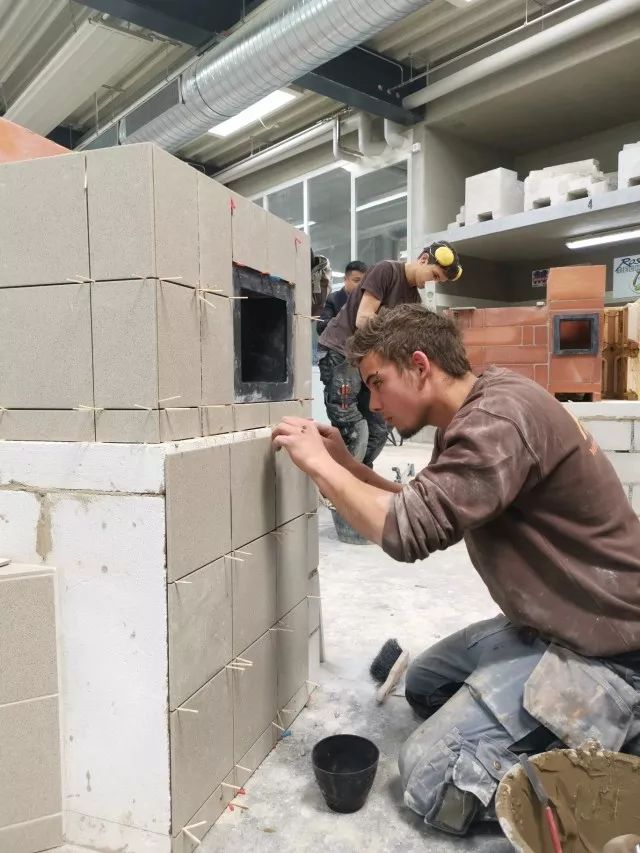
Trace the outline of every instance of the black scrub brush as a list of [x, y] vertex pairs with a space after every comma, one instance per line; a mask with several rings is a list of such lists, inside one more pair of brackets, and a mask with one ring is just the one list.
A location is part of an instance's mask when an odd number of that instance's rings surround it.
[[397, 684], [408, 667], [409, 653], [403, 651], [396, 639], [389, 639], [384, 644], [370, 666], [370, 675], [380, 686], [376, 695], [377, 701], [382, 704]]

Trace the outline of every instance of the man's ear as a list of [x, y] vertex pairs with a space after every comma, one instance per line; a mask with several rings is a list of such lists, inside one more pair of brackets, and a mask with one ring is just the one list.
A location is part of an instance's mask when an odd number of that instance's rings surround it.
[[429, 358], [421, 351], [415, 351], [412, 355], [411, 360], [412, 368], [417, 372], [420, 377], [425, 379], [429, 377], [431, 372], [431, 366]]

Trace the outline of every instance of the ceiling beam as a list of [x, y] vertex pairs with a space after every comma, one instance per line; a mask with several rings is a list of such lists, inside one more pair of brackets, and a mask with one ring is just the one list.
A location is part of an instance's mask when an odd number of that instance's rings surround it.
[[168, 38], [195, 47], [200, 47], [208, 43], [217, 35], [229, 30], [254, 8], [260, 4], [263, 0], [248, 0], [244, 3], [239, 0], [182, 0], [178, 3], [173, 0], [78, 0], [81, 4], [155, 32]]
[[423, 111], [405, 109], [402, 105], [402, 98], [408, 94], [406, 85], [401, 90], [396, 88], [412, 77], [412, 70], [407, 66], [385, 56], [357, 46], [300, 78], [295, 82], [302, 87], [357, 109], [409, 126], [419, 121], [423, 116]]

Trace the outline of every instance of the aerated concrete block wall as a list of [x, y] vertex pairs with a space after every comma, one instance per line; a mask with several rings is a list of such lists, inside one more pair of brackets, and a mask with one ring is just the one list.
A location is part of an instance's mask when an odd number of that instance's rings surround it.
[[[16, 560], [57, 568], [59, 583], [63, 833], [67, 841], [102, 851], [127, 849], [133, 853], [191, 853], [310, 698], [309, 663], [317, 663], [318, 615], [318, 548], [315, 487], [284, 454], [273, 454], [268, 426], [288, 415], [311, 416], [311, 343], [309, 238], [152, 145], [143, 144], [0, 166], [0, 439], [0, 517], [3, 522], [2, 553]], [[287, 292], [287, 383], [255, 383], [255, 400], [237, 393], [243, 367], [238, 356], [247, 343], [237, 269], [256, 275], [266, 295]], [[22, 838], [10, 853], [37, 853], [41, 842]], [[55, 758], [44, 742], [40, 754], [47, 768]]]

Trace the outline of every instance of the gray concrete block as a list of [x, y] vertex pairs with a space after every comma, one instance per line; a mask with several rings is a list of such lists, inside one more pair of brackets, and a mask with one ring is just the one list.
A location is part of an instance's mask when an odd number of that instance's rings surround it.
[[303, 317], [295, 315], [294, 345], [294, 394], [297, 399], [310, 399], [312, 395], [311, 370], [312, 363], [311, 346], [311, 321]]
[[233, 768], [233, 715], [232, 672], [224, 669], [192, 696], [182, 707], [170, 713], [171, 753], [171, 799], [172, 827], [184, 827], [210, 797]]
[[24, 288], [0, 289], [0, 405], [7, 408], [56, 409], [72, 409], [81, 405], [93, 405], [93, 390], [91, 344], [90, 290], [88, 284], [66, 284]]
[[192, 573], [182, 580], [168, 584], [169, 653], [169, 692], [170, 708], [174, 709], [185, 701], [220, 670], [231, 659], [232, 647], [232, 570], [228, 562], [223, 558]]
[[84, 442], [95, 441], [95, 419], [93, 411], [53, 410], [39, 410], [35, 409], [21, 410], [8, 410], [0, 411], [0, 440], [19, 441], [57, 441]]
[[233, 295], [231, 212], [231, 192], [221, 184], [202, 174], [198, 174], [198, 193], [200, 284], [202, 288], [221, 289], [228, 296]]
[[273, 533], [246, 544], [241, 553], [231, 554], [235, 559], [226, 561], [230, 564], [233, 580], [233, 655], [239, 655], [271, 626], [276, 619], [277, 538]]
[[53, 572], [41, 567], [9, 564], [0, 576], [0, 705], [58, 693], [56, 634], [55, 591]]
[[0, 828], [0, 853], [37, 853], [59, 847], [63, 844], [63, 829], [62, 814], [58, 814], [15, 825]]
[[230, 468], [229, 444], [168, 454], [165, 461], [166, 484], [167, 550], [168, 581], [174, 581], [228, 553], [231, 545]]
[[196, 286], [200, 278], [198, 235], [198, 172], [177, 158], [153, 145], [154, 195], [156, 259], [158, 277], [180, 277], [184, 284]]
[[232, 542], [233, 548], [242, 548], [246, 543], [251, 542], [270, 532], [275, 527], [275, 469], [270, 437], [238, 441], [231, 445], [231, 520]]
[[158, 283], [155, 279], [102, 282], [92, 283], [93, 361], [96, 406], [112, 409], [133, 409], [135, 405], [158, 408], [158, 341], [157, 316]]
[[268, 426], [270, 422], [269, 417], [269, 403], [254, 403], [234, 404], [233, 408], [234, 418], [234, 431], [244, 431]]
[[308, 602], [306, 598], [295, 607], [280, 621], [279, 625], [292, 629], [291, 632], [277, 632], [277, 679], [278, 687], [277, 700], [279, 708], [286, 707], [288, 702], [304, 684], [308, 677]]
[[294, 292], [295, 308], [296, 313], [310, 315], [311, 313], [311, 302], [312, 298], [311, 279], [310, 243], [309, 236], [301, 231], [299, 237], [300, 242], [296, 243], [295, 272], [295, 288]]
[[232, 217], [232, 250], [234, 263], [254, 269], [260, 272], [268, 272], [267, 249], [267, 212], [241, 195], [233, 193], [232, 197], [234, 205]]
[[276, 487], [276, 525], [279, 526], [307, 511], [315, 510], [316, 494], [316, 487], [312, 480], [293, 463], [288, 453], [284, 449], [275, 453]]
[[61, 775], [58, 706], [58, 695], [26, 702], [0, 706], [0, 801], [0, 828], [25, 822], [61, 812]]
[[[278, 731], [273, 725], [269, 724], [265, 730], [249, 749], [237, 762], [240, 767], [236, 766], [235, 771], [235, 779], [234, 784], [244, 786], [253, 773], [260, 765], [276, 745], [278, 740]], [[240, 768], [247, 768], [247, 771]]]
[[92, 275], [97, 280], [124, 279], [141, 276], [155, 277], [157, 273], [156, 263], [153, 164], [153, 144], [145, 143], [87, 151], [87, 192]]
[[204, 294], [200, 303], [201, 321], [202, 396], [201, 401], [203, 406], [209, 406], [232, 403], [234, 399], [234, 351], [233, 328], [233, 302], [227, 298], [213, 294]]
[[276, 632], [268, 631], [242, 653], [242, 657], [252, 662], [254, 666], [247, 668], [244, 672], [232, 671], [234, 690], [234, 763], [241, 763], [240, 759], [247, 752], [257, 739], [275, 719], [276, 711], [276, 684], [277, 670], [276, 653], [277, 645]]
[[177, 441], [201, 436], [202, 432], [200, 412], [198, 408], [172, 408], [167, 407], [159, 411], [160, 442]]
[[160, 433], [160, 413], [157, 409], [153, 410], [104, 410], [96, 413], [96, 441], [108, 443], [157, 443], [161, 442]]
[[85, 154], [67, 154], [4, 164], [0, 168], [0, 287], [62, 283], [76, 276], [88, 278], [90, 274], [86, 199], [85, 194]]
[[296, 417], [311, 418], [311, 406], [309, 401], [301, 400], [291, 400], [293, 401], [273, 402], [269, 403], [269, 424], [276, 425], [285, 417]]
[[307, 595], [308, 579], [309, 575], [307, 541], [307, 518], [303, 515], [280, 527], [276, 530], [277, 546], [277, 618], [281, 619], [297, 604]]
[[308, 602], [308, 627], [309, 635], [313, 634], [320, 626], [320, 577], [317, 568], [311, 575], [308, 580], [308, 584], [307, 588], [309, 597]]
[[307, 545], [308, 563], [309, 575], [319, 566], [319, 532], [317, 512], [306, 515], [307, 523]]
[[[176, 824], [172, 825], [172, 844], [171, 849], [172, 853], [195, 853], [199, 846], [182, 830], [189, 826], [189, 833], [199, 839], [203, 838], [226, 809], [228, 804], [233, 798], [234, 792], [231, 788], [220, 785], [215, 789], [211, 795], [198, 811], [184, 825]], [[232, 772], [223, 781], [233, 784], [234, 776]]]
[[266, 271], [270, 274], [290, 283], [294, 283], [296, 275], [296, 251], [300, 238], [300, 231], [275, 215], [267, 213], [267, 267]]
[[200, 408], [201, 416], [201, 420], [202, 436], [208, 436], [216, 435], [233, 431], [233, 407], [229, 404], [225, 405], [204, 406]]
[[158, 285], [157, 310], [158, 314], [158, 354], [159, 402], [160, 408], [179, 406], [183, 408], [199, 406], [201, 401], [201, 361], [199, 304], [196, 291], [191, 288], [161, 281]]

